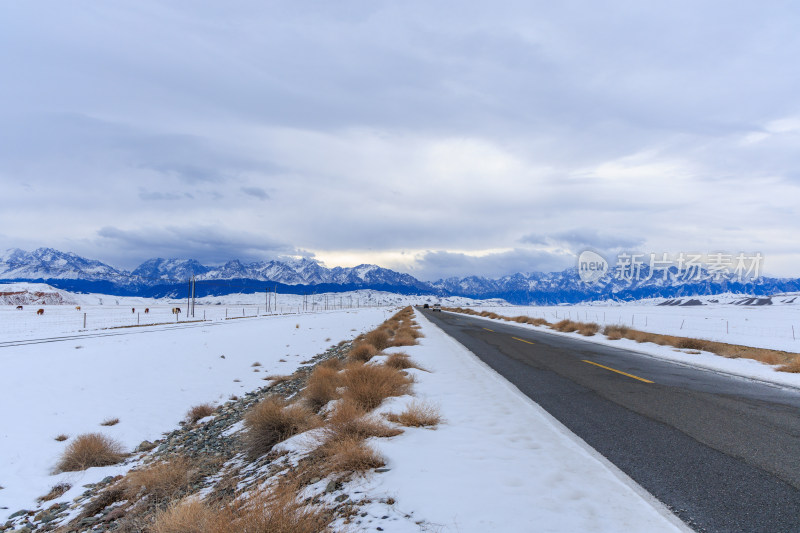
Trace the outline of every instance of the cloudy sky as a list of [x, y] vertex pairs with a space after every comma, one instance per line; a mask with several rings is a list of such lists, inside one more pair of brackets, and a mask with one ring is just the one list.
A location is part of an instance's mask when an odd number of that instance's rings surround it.
[[130, 269], [150, 257], [193, 257], [207, 263], [301, 255], [318, 258], [330, 266], [376, 263], [429, 279], [457, 275], [559, 270], [575, 264], [575, 252], [590, 248], [610, 255], [621, 249], [646, 252], [761, 252], [770, 275], [800, 276], [800, 10], [795, 2], [641, 1], [313, 1], [0, 1], [0, 249], [54, 247]]

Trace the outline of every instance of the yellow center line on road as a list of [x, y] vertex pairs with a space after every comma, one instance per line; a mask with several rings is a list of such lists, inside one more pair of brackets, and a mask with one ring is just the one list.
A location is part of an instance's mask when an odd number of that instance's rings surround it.
[[483, 329], [487, 331], [493, 332], [495, 331], [488, 328], [484, 328], [486, 327], [482, 328]]
[[515, 340], [534, 345], [536, 343], [526, 340], [515, 337], [511, 337]]
[[654, 382], [631, 374], [605, 366], [601, 364], [587, 360], [582, 360], [583, 362], [591, 364], [613, 372], [635, 379], [643, 382], [652, 384]]

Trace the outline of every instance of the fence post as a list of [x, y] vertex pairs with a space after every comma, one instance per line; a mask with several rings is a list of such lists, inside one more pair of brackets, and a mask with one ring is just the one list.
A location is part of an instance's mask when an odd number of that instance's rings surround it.
[[793, 324], [792, 327], [791, 325], [792, 329], [793, 340], [796, 340], [795, 335], [795, 330]]
[[84, 312], [83, 315], [83, 329], [86, 329], [86, 312]]
[[140, 313], [137, 313], [137, 325], [140, 325]]
[[685, 320], [686, 319], [683, 319], [681, 325], [679, 329], [681, 329], [682, 330]]

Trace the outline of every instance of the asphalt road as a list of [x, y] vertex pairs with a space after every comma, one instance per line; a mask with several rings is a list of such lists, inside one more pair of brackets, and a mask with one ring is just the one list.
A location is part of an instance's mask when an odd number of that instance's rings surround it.
[[800, 532], [800, 391], [789, 389], [676, 364], [631, 351], [463, 315], [419, 309], [431, 321], [452, 336], [671, 509], [694, 530], [713, 532]]

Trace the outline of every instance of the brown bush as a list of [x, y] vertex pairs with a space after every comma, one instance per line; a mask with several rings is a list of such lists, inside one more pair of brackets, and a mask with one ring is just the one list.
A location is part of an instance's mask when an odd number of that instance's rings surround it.
[[800, 373], [800, 357], [796, 357], [795, 359], [787, 363], [779, 368], [778, 370], [784, 372], [796, 373]]
[[329, 402], [338, 396], [337, 389], [339, 382], [339, 376], [337, 370], [329, 366], [320, 366], [315, 368], [309, 376], [303, 394], [310, 407], [315, 411], [318, 411]]
[[385, 330], [377, 329], [370, 332], [365, 335], [365, 341], [375, 347], [379, 351], [389, 347], [390, 336]]
[[373, 449], [366, 444], [362, 438], [350, 436], [334, 438], [327, 440], [316, 450], [315, 454], [324, 457], [324, 469], [327, 473], [342, 472], [362, 472], [374, 468], [385, 466], [385, 460]]
[[123, 461], [127, 456], [123, 448], [122, 444], [110, 438], [98, 433], [91, 433], [78, 436], [70, 443], [62, 455], [55, 469], [60, 472], [84, 470], [91, 467], [112, 465]]
[[396, 347], [399, 346], [410, 346], [418, 344], [416, 339], [417, 337], [410, 333], [409, 329], [398, 332], [391, 341], [391, 345]]
[[104, 421], [99, 424], [102, 426], [113, 426], [119, 423], [121, 419], [117, 418], [109, 418], [104, 420]]
[[409, 404], [404, 411], [399, 414], [388, 413], [387, 418], [391, 421], [409, 427], [430, 427], [438, 425], [441, 421], [441, 416], [437, 407], [430, 404], [415, 401]]
[[208, 403], [207, 403], [194, 406], [188, 411], [185, 418], [188, 423], [194, 424], [199, 420], [208, 416], [212, 415], [217, 410], [214, 406]]
[[380, 405], [385, 398], [407, 394], [410, 390], [412, 380], [395, 369], [380, 365], [370, 365], [359, 363], [351, 363], [345, 368], [342, 383], [346, 389], [343, 397], [352, 400], [363, 409], [371, 410]]
[[680, 349], [687, 349], [696, 350], [709, 351], [709, 341], [698, 339], [678, 337], [676, 342], [675, 342], [674, 346]]
[[337, 371], [343, 369], [344, 365], [341, 359], [333, 357], [324, 361], [318, 365], [320, 367], [331, 368]]
[[69, 438], [68, 435], [64, 434], [59, 434], [53, 439], [59, 442], [61, 442], [65, 441]]
[[556, 330], [562, 332], [576, 332], [579, 328], [580, 324], [567, 319], [564, 319], [552, 325], [551, 327]]
[[329, 526], [334, 517], [330, 511], [320, 506], [304, 505], [298, 502], [297, 494], [300, 488], [295, 481], [279, 483], [268, 492], [256, 493], [243, 507], [222, 514], [222, 519], [210, 533], [319, 533], [329, 531]]
[[604, 326], [603, 332], [609, 339], [614, 340], [618, 340], [626, 337], [630, 329], [625, 326], [615, 325]]
[[68, 491], [72, 486], [68, 483], [62, 482], [53, 486], [49, 492], [49, 493], [37, 499], [41, 502], [44, 501], [50, 501], [58, 498]]
[[389, 355], [384, 364], [389, 367], [398, 370], [404, 370], [409, 368], [413, 368], [421, 370], [425, 370], [411, 359], [408, 354], [401, 352], [397, 352]]
[[153, 463], [142, 469], [129, 472], [123, 482], [126, 496], [131, 500], [143, 494], [160, 501], [168, 501], [173, 500], [191, 487], [202, 476], [196, 463], [185, 457], [176, 456], [166, 461]]
[[578, 333], [584, 336], [593, 336], [600, 330], [600, 326], [595, 323], [579, 323], [578, 330], [577, 328]]
[[541, 318], [527, 318], [527, 323], [535, 326], [550, 325], [545, 319]]
[[338, 402], [334, 411], [329, 415], [325, 429], [325, 440], [355, 437], [362, 439], [373, 437], [390, 437], [398, 435], [403, 431], [387, 425], [369, 414], [353, 401], [348, 399]]
[[376, 347], [369, 343], [365, 342], [360, 342], [352, 347], [347, 356], [352, 360], [366, 362], [378, 353]]
[[155, 520], [151, 528], [153, 533], [206, 533], [218, 531], [218, 525], [217, 514], [207, 504], [195, 499], [188, 499], [172, 505], [156, 515]]
[[287, 404], [283, 399], [273, 396], [265, 399], [254, 406], [244, 417], [244, 423], [246, 430], [245, 439], [250, 457], [255, 457], [265, 454], [277, 443], [291, 436], [319, 425], [319, 420], [309, 408], [299, 404]]

